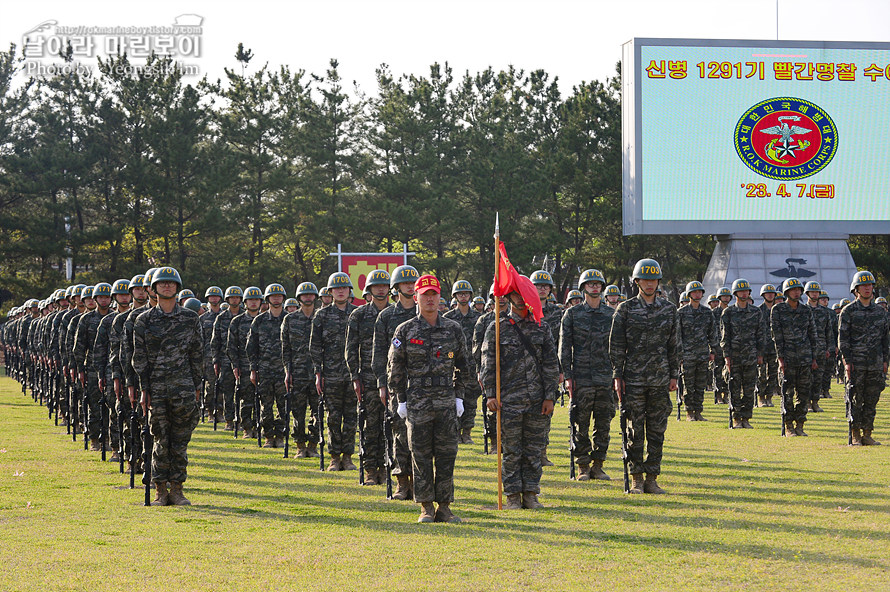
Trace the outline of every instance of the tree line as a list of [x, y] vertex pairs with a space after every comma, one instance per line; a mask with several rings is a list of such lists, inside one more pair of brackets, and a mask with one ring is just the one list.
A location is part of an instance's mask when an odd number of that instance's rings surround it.
[[[65, 285], [66, 260], [71, 259], [76, 283], [130, 277], [156, 265], [177, 266], [187, 286], [200, 293], [208, 286], [284, 284], [290, 294], [302, 280], [322, 285], [338, 263], [328, 255], [340, 242], [348, 251], [415, 251], [414, 265], [448, 283], [467, 278], [481, 294], [489, 285], [494, 267], [494, 216], [499, 211], [501, 235], [518, 270], [527, 274], [542, 267], [551, 271], [561, 294], [573, 287], [581, 270], [593, 266], [603, 271], [608, 281], [625, 287], [634, 261], [647, 255], [661, 261], [671, 291], [703, 275], [714, 246], [711, 236], [623, 236], [621, 232], [621, 142], [620, 67], [611, 79], [581, 83], [562, 96], [555, 77], [540, 69], [528, 72], [512, 67], [457, 75], [449, 64], [432, 64], [427, 75], [393, 74], [385, 63], [376, 70], [377, 91], [372, 95], [346, 88], [333, 58], [324, 73], [255, 65], [253, 53], [240, 44], [222, 79], [186, 83], [169, 58], [151, 56], [142, 68], [133, 68], [126, 55], [97, 60], [97, 69], [58, 68], [53, 75], [20, 81], [22, 61], [13, 45], [0, 55], [0, 288], [15, 303]], [[876, 249], [866, 236], [853, 252], [867, 259]], [[873, 255], [875, 273], [884, 273], [885, 259]], [[59, 57], [72, 64], [71, 50]]]

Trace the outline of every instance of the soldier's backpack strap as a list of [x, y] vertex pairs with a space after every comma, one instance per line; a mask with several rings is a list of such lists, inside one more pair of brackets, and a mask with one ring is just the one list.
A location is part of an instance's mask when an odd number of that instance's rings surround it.
[[534, 361], [540, 378], [542, 383], [542, 388], [544, 388], [545, 383], [542, 362], [538, 360], [533, 347], [527, 336], [522, 331], [513, 319], [507, 318], [509, 324], [514, 327], [520, 340], [527, 351]]

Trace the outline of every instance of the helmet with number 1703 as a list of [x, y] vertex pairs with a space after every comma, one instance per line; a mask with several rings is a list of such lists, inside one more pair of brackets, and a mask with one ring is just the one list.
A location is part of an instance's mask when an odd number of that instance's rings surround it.
[[632, 273], [632, 279], [662, 279], [663, 275], [661, 267], [659, 263], [653, 259], [646, 258], [640, 260], [636, 263]]

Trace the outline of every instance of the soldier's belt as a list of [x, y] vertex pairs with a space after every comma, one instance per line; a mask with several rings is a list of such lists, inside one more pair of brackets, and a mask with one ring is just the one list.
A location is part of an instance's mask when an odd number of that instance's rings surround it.
[[453, 387], [453, 381], [451, 377], [437, 376], [424, 376], [420, 377], [409, 378], [408, 383], [408, 388], [419, 387]]

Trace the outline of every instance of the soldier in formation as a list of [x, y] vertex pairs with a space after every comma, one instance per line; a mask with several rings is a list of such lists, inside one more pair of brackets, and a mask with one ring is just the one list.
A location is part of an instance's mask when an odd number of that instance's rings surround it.
[[718, 330], [711, 310], [701, 305], [704, 289], [700, 282], [692, 281], [687, 284], [686, 291], [691, 303], [678, 309], [678, 331], [682, 363], [681, 367], [685, 389], [685, 404], [688, 421], [707, 421], [703, 416], [704, 391], [707, 387], [710, 363], [714, 360], [718, 345]]
[[[601, 296], [606, 285], [603, 274], [597, 269], [588, 269], [581, 274], [578, 283], [578, 290], [585, 295], [583, 303], [566, 310], [561, 322], [558, 354], [570, 398], [571, 446], [575, 461], [578, 465], [578, 480], [584, 481], [592, 479], [610, 480], [603, 467], [610, 441], [610, 425], [615, 413], [615, 396], [612, 387], [612, 371], [608, 348], [614, 310], [607, 305]], [[593, 429], [590, 433], [591, 417], [593, 421]]]

